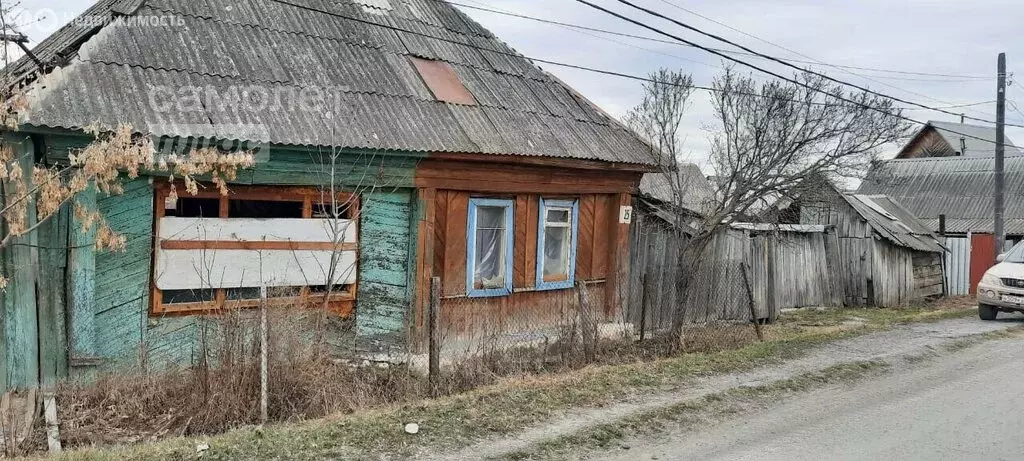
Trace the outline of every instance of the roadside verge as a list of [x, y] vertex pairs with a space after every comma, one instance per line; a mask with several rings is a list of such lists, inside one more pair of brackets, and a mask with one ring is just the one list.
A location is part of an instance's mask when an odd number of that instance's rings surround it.
[[[203, 459], [406, 459], [410, 458], [467, 459], [508, 455], [585, 429], [739, 386], [753, 387], [844, 363], [870, 361], [881, 355], [902, 352], [906, 354], [954, 342], [973, 335], [1012, 328], [1017, 322], [982, 323], [968, 318], [977, 314], [975, 310], [867, 310], [807, 311], [790, 315], [788, 324], [802, 327], [785, 334], [769, 335], [770, 340], [723, 352], [689, 354], [657, 361], [588, 368], [566, 374], [520, 377], [461, 395], [307, 422], [243, 429], [208, 438], [178, 438], [152, 444], [70, 452], [57, 459], [92, 460], [121, 459], [195, 459], [198, 446], [203, 447]], [[411, 436], [403, 430], [405, 423], [418, 423], [419, 433]]]

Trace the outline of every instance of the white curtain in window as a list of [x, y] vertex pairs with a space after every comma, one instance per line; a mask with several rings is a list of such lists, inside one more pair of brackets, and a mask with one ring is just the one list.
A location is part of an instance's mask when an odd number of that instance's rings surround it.
[[478, 206], [476, 216], [476, 235], [474, 288], [483, 289], [501, 288], [505, 287], [506, 250], [505, 246], [506, 228], [506, 208], [491, 206]]
[[546, 281], [563, 281], [569, 278], [569, 265], [571, 237], [571, 213], [569, 209], [556, 208], [546, 210], [545, 217], [543, 260], [543, 275]]

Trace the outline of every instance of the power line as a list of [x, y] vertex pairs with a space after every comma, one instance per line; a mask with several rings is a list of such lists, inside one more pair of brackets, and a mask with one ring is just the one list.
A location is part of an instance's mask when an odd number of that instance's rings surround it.
[[[933, 108], [926, 105], [885, 94], [854, 84], [833, 78], [824, 74], [801, 68], [784, 60], [761, 53], [714, 34], [709, 33], [657, 12], [635, 4], [627, 0], [616, 0], [622, 3], [656, 17], [669, 21], [687, 29], [728, 44], [790, 68], [826, 79], [835, 83], [851, 87], [863, 92], [920, 108], [933, 110], [950, 115], [990, 124], [996, 123], [990, 120], [967, 116], [942, 109]], [[688, 43], [711, 53], [793, 83], [797, 83], [778, 74], [687, 40], [663, 31], [657, 28], [615, 12], [585, 0], [575, 0], [579, 2], [624, 20], [685, 43]], [[1017, 127], [1024, 128], [1024, 125], [1011, 125]]]
[[[587, 32], [590, 31], [606, 33], [609, 32], [604, 30], [555, 21], [551, 21], [535, 18], [539, 21], [548, 23], [566, 28], [574, 32], [621, 45], [648, 52], [716, 69], [723, 69], [723, 66], [711, 64], [670, 53], [659, 51], [607, 37]], [[503, 13], [497, 10], [493, 10], [481, 7], [476, 7], [479, 9], [512, 16], [527, 18], [527, 16], [520, 15], [513, 13]], [[443, 0], [431, 0], [437, 2], [450, 3], [469, 8], [474, 8], [473, 6], [460, 4]], [[621, 34], [613, 33], [610, 35], [618, 35], [636, 38], [641, 38], [643, 37], [626, 34]], [[664, 39], [663, 43], [679, 45], [677, 44]]]
[[[364, 19], [345, 15], [291, 2], [287, 0], [269, 0], [276, 3], [353, 21], [373, 26], [429, 38], [468, 47], [479, 50], [553, 65], [615, 76], [652, 83], [672, 84], [651, 79], [628, 74], [555, 61], [529, 57], [521, 54], [485, 48], [471, 44], [389, 25], [382, 24]], [[929, 124], [897, 113], [893, 113], [820, 90], [799, 82], [749, 64], [735, 60], [740, 63], [794, 84], [799, 85], [847, 103], [913, 123], [924, 126]], [[951, 130], [945, 130], [951, 133], [994, 144], [994, 141]], [[724, 92], [720, 89], [709, 87], [691, 86], [692, 88], [709, 91]], [[761, 97], [768, 97], [760, 94], [733, 92], [738, 94]], [[441, 28], [450, 32], [456, 32], [449, 29]], [[825, 103], [813, 103], [820, 106]]]
[[888, 72], [910, 75], [954, 77], [968, 79], [976, 79], [993, 80], [991, 76], [945, 74], [890, 70], [873, 68], [848, 66], [843, 66], [825, 63], [810, 56], [746, 32], [710, 17], [701, 14], [691, 9], [686, 8], [671, 0], [658, 0], [670, 6], [741, 34], [767, 44], [789, 52], [795, 55], [811, 60], [811, 62], [794, 60], [790, 61], [808, 63], [815, 63], [832, 67], [842, 67], [857, 70]]
[[[679, 46], [691, 46], [675, 41], [615, 31], [548, 19], [516, 13], [505, 10], [489, 7], [470, 5], [453, 1], [439, 0], [431, 0], [446, 3], [465, 8], [529, 20], [541, 23], [556, 25], [568, 28], [648, 41]], [[923, 82], [950, 83], [968, 82], [974, 80], [993, 80], [992, 77], [983, 76], [917, 72], [845, 65], [824, 62], [817, 60], [805, 60], [791, 59], [791, 61], [807, 64], [814, 64], [835, 68], [919, 76], [936, 77], [944, 77], [940, 79], [907, 78], [890, 76], [872, 76], [877, 78]], [[760, 58], [757, 54], [738, 51], [713, 48], [708, 47], [717, 51], [732, 54]]]
[[[972, 107], [982, 105], [992, 104], [996, 102], [995, 100], [988, 100], [990, 101], [985, 101], [970, 103], [959, 104], [940, 107], [937, 108], [944, 109], [951, 109], [968, 107]], [[905, 108], [905, 110], [926, 110], [919, 108]], [[932, 110], [931, 108], [927, 110]]]
[[[658, 0], [663, 3], [685, 12], [696, 16], [762, 42], [789, 52], [796, 55], [810, 60], [824, 66], [828, 66], [828, 64], [808, 55], [767, 40], [752, 34], [746, 32], [682, 6], [671, 0]], [[900, 87], [863, 75], [848, 70], [840, 69], [840, 71], [892, 89], [916, 96], [939, 103], [949, 105], [954, 104], [925, 94]], [[797, 60], [790, 58], [789, 61], [800, 62]]]

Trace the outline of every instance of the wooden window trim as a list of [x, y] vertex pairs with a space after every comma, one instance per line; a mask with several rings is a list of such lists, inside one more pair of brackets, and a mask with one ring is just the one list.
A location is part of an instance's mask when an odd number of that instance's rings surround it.
[[[314, 204], [326, 204], [331, 195], [315, 187], [232, 186], [228, 195], [223, 195], [214, 184], [202, 184], [196, 194], [187, 194], [184, 182], [178, 181], [173, 184], [180, 197], [219, 200], [219, 217], [227, 218], [230, 200], [251, 200], [293, 202], [303, 202], [302, 217], [311, 220]], [[163, 248], [183, 249], [326, 250], [355, 251], [357, 262], [359, 258], [358, 242], [341, 244], [339, 248], [333, 244], [289, 242], [226, 242], [214, 241], [194, 242], [160, 241], [158, 222], [166, 215], [166, 199], [171, 195], [171, 182], [163, 181], [154, 186], [153, 250], [159, 245]], [[156, 287], [156, 251], [151, 262], [151, 291], [150, 314], [156, 316], [214, 313], [226, 309], [242, 309], [258, 307], [261, 300], [226, 300], [226, 289], [216, 289], [215, 300], [207, 302], [164, 304], [161, 290]], [[328, 302], [328, 311], [343, 317], [353, 314], [358, 282], [338, 286], [339, 291], [332, 294]], [[268, 298], [269, 306], [300, 306], [317, 309], [324, 304], [324, 294], [311, 294], [308, 287], [301, 287], [300, 296]], [[359, 196], [348, 192], [340, 192], [335, 196], [338, 203], [347, 204], [351, 214], [348, 219], [358, 222], [361, 206]]]
[[[513, 293], [514, 256], [515, 199], [479, 198], [470, 198], [468, 208], [466, 243], [466, 257], [467, 261], [466, 272], [467, 283], [466, 288], [468, 297], [496, 297], [509, 295]], [[504, 288], [475, 288], [476, 215], [477, 207], [500, 207], [505, 208], [505, 275]]]
[[[541, 291], [573, 288], [575, 283], [575, 275], [578, 241], [579, 213], [579, 199], [566, 200], [562, 199], [547, 199], [541, 196], [538, 210], [539, 214], [538, 223], [535, 290]], [[547, 211], [552, 208], [563, 209], [570, 211], [570, 222], [566, 225], [559, 225], [555, 227], [570, 228], [570, 236], [568, 260], [568, 274], [562, 274], [561, 277], [544, 275], [544, 256], [545, 244], [544, 239], [546, 227], [548, 227], [547, 218]]]

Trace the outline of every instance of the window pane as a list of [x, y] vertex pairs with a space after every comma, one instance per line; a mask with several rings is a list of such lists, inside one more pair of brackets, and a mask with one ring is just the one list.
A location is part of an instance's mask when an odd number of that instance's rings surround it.
[[334, 204], [328, 203], [317, 203], [313, 204], [313, 218], [351, 219], [351, 215], [350, 204], [340, 201]]
[[477, 229], [504, 229], [505, 225], [505, 213], [506, 209], [504, 207], [484, 206], [477, 207]]
[[219, 208], [220, 200], [215, 198], [211, 199], [188, 197], [180, 197], [177, 201], [174, 208], [167, 208], [165, 211], [165, 216], [186, 217], [196, 217], [215, 218], [219, 216]]
[[568, 223], [570, 214], [569, 210], [561, 209], [549, 209], [547, 212], [547, 222], [554, 223]]
[[162, 304], [168, 304], [195, 303], [214, 301], [216, 298], [216, 290], [212, 289], [197, 289], [193, 290], [166, 290], [162, 291]]
[[564, 281], [568, 279], [569, 274], [569, 248], [571, 236], [569, 228], [565, 227], [545, 227], [544, 246], [543, 276], [545, 281]]
[[506, 241], [505, 220], [506, 207], [481, 206], [477, 208], [474, 288], [479, 289], [505, 288], [506, 250], [505, 245]]
[[229, 200], [229, 208], [228, 217], [235, 218], [302, 218], [303, 208], [303, 202], [286, 201], [242, 200]]

